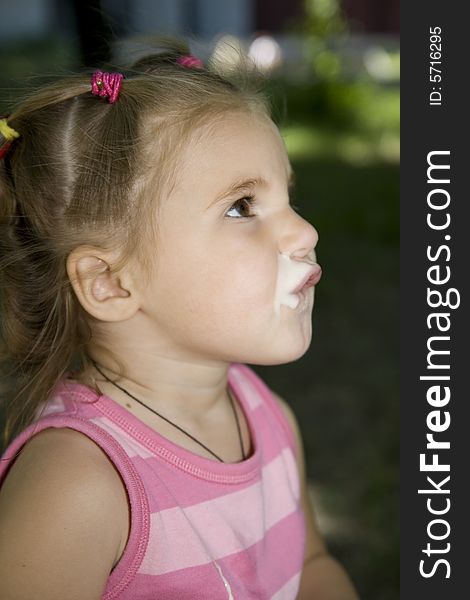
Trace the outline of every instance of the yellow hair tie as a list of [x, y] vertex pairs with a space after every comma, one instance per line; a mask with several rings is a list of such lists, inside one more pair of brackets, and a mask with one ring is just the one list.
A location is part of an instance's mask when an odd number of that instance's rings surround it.
[[11, 127], [8, 124], [6, 119], [0, 119], [0, 133], [6, 141], [10, 142], [19, 137], [20, 134], [15, 130]]

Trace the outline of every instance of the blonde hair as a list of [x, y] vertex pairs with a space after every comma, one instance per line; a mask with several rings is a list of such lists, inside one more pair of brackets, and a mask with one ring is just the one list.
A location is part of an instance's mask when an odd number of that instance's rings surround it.
[[167, 40], [162, 53], [140, 60], [126, 73], [118, 101], [112, 104], [91, 94], [89, 75], [78, 75], [54, 83], [31, 95], [12, 111], [7, 123], [20, 134], [0, 166], [0, 292], [3, 347], [1, 363], [5, 381], [13, 381], [13, 391], [4, 395], [6, 422], [3, 437], [4, 446], [37, 417], [38, 408], [48, 397], [60, 378], [75, 365], [79, 373], [89, 366], [87, 347], [91, 338], [90, 323], [74, 294], [66, 273], [66, 258], [72, 250], [81, 245], [118, 249], [123, 262], [136, 254], [145, 265], [145, 241], [155, 234], [154, 219], [146, 218], [171, 188], [178, 166], [178, 158], [196, 130], [230, 111], [255, 111], [270, 116], [270, 107], [263, 89], [263, 77], [245, 61], [230, 77], [223, 76], [213, 67], [187, 68], [176, 63], [177, 57], [190, 53], [186, 43], [180, 39]]

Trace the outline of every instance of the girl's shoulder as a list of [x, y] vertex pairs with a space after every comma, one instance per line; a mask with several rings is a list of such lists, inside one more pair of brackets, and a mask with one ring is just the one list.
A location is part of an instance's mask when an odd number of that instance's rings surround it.
[[100, 446], [80, 431], [67, 427], [47, 427], [34, 435], [27, 440], [10, 468], [7, 479], [16, 471], [19, 481], [26, 477], [31, 484], [38, 484], [47, 478], [51, 494], [55, 491], [61, 492], [64, 484], [76, 486], [77, 490], [84, 490], [88, 486], [102, 482], [102, 491], [98, 487], [97, 492], [104, 491], [109, 487], [113, 488], [118, 483], [122, 484], [117, 471]]
[[[67, 428], [46, 428], [28, 440], [11, 466], [0, 490], [0, 579], [17, 594], [20, 588], [26, 598], [29, 592], [36, 597], [63, 598], [72, 587], [85, 597], [99, 598], [110, 572], [120, 556], [124, 544], [123, 535], [124, 526], [128, 521], [126, 493], [119, 474], [99, 446], [80, 432]], [[44, 572], [49, 572], [48, 578], [40, 577]]]

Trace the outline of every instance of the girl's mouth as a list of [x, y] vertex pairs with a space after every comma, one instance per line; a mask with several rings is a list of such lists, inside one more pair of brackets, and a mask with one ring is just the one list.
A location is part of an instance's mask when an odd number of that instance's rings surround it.
[[291, 293], [293, 294], [297, 294], [315, 285], [320, 281], [322, 274], [322, 270], [319, 264], [315, 264], [309, 271], [302, 279], [296, 287]]

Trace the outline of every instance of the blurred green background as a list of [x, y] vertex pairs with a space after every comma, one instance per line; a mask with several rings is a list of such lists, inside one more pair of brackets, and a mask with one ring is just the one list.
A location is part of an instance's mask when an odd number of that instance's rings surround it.
[[[399, 597], [398, 466], [399, 457], [398, 428], [399, 143], [399, 52], [368, 45], [369, 64], [375, 65], [375, 70], [359, 66], [346, 42], [352, 33], [337, 1], [306, 1], [301, 14], [284, 25], [287, 32], [302, 39], [301, 68], [294, 78], [290, 68], [273, 68], [266, 83], [273, 101], [274, 115], [284, 137], [296, 175], [294, 201], [303, 216], [316, 226], [320, 237], [316, 252], [324, 273], [316, 292], [312, 345], [304, 357], [294, 363], [272, 367], [254, 367], [268, 384], [289, 402], [297, 416], [303, 436], [311, 497], [318, 520], [331, 552], [345, 565], [364, 600], [393, 600]], [[35, 39], [0, 40], [0, 114], [4, 114], [22, 89], [82, 66], [79, 47], [74, 36], [52, 35]], [[376, 77], [381, 64], [389, 76]]]

